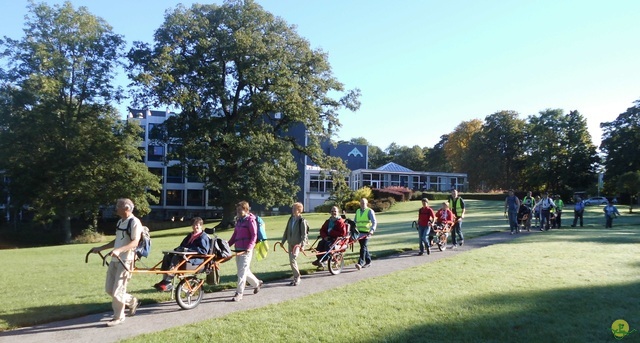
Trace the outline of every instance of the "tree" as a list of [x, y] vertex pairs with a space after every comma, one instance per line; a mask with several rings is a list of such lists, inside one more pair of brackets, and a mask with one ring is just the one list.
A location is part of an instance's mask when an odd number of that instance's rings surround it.
[[640, 172], [636, 171], [630, 171], [619, 176], [617, 183], [617, 188], [618, 192], [623, 193], [629, 194], [630, 198], [629, 213], [632, 213], [633, 203], [634, 205], [634, 199], [636, 199], [640, 190]]
[[121, 98], [121, 90], [115, 89], [111, 84], [124, 42], [120, 36], [113, 33], [110, 26], [103, 20], [90, 14], [84, 7], [74, 10], [70, 2], [52, 7], [31, 2], [25, 26], [25, 37], [20, 40], [5, 38], [0, 43], [7, 68], [0, 70], [3, 82], [0, 88], [0, 166], [11, 179], [9, 190], [14, 208], [31, 205], [38, 221], [47, 222], [58, 221], [63, 223], [64, 241], [71, 240], [70, 218], [75, 217], [96, 217], [100, 206], [113, 204], [118, 197], [131, 197], [136, 203], [139, 213], [144, 214], [149, 211], [147, 199], [153, 199], [145, 189], [160, 189], [157, 177], [147, 171], [137, 147], [140, 141], [136, 138], [140, 128], [122, 123], [110, 102]]
[[[636, 100], [635, 105], [629, 108], [618, 116], [614, 121], [601, 123], [600, 126], [603, 130], [602, 141], [600, 148], [605, 157], [604, 162], [607, 184], [616, 185], [618, 177], [630, 171], [640, 170], [640, 100]], [[605, 184], [605, 188], [614, 188], [606, 185]]]
[[442, 135], [439, 142], [431, 149], [430, 149], [425, 152], [423, 151], [425, 154], [426, 168], [423, 170], [442, 172], [453, 172], [452, 166], [449, 163], [444, 148], [448, 140], [449, 135]]
[[514, 111], [500, 111], [486, 117], [481, 130], [472, 140], [469, 154], [469, 158], [475, 160], [474, 174], [478, 175], [474, 178], [482, 189], [502, 189], [517, 188], [520, 178], [524, 148], [524, 133], [525, 121], [518, 118], [519, 114]]
[[571, 111], [566, 117], [567, 123], [566, 143], [567, 155], [567, 168], [562, 170], [563, 172], [561, 178], [566, 180], [565, 182], [570, 190], [585, 190], [597, 183], [597, 176], [596, 169], [598, 168], [600, 160], [597, 153], [596, 146], [592, 143], [592, 138], [588, 131], [586, 119], [577, 111]]
[[[175, 155], [184, 165], [201, 169], [212, 203], [223, 207], [222, 227], [228, 225], [235, 214], [235, 203], [244, 199], [267, 206], [291, 204], [297, 191], [298, 164], [304, 161], [304, 155], [333, 174], [334, 185], [343, 182], [346, 169], [340, 158], [327, 158], [320, 146], [321, 141], [330, 139], [339, 127], [338, 112], [341, 108], [357, 110], [359, 90], [346, 91], [332, 74], [325, 52], [311, 49], [308, 43], [280, 18], [275, 17], [251, 0], [226, 1], [223, 5], [194, 5], [189, 8], [180, 5], [166, 14], [164, 23], [155, 31], [155, 46], [137, 42], [129, 53], [129, 75], [139, 88], [135, 100], [145, 104], [178, 106], [182, 112], [167, 121], [165, 138], [177, 147]], [[293, 131], [306, 132], [307, 142], [294, 140]], [[329, 95], [342, 94], [342, 98], [334, 99]]]

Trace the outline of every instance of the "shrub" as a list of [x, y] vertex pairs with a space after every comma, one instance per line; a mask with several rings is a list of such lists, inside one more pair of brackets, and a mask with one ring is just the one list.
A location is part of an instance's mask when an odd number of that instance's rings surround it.
[[332, 202], [326, 202], [322, 204], [316, 207], [315, 206], [314, 212], [319, 213], [329, 213], [331, 209], [335, 204]]
[[357, 201], [359, 202], [362, 198], [366, 198], [370, 201], [374, 199], [373, 193], [370, 187], [365, 186], [365, 187], [359, 189], [353, 192], [353, 196], [352, 200]]
[[351, 213], [356, 212], [354, 211], [360, 207], [360, 201], [354, 200], [353, 200], [346, 203], [345, 206], [344, 210]]
[[99, 233], [92, 229], [86, 229], [82, 231], [80, 235], [76, 236], [72, 243], [80, 244], [89, 243], [97, 243], [102, 242], [102, 241], [104, 237], [101, 233]]
[[378, 213], [386, 211], [390, 208], [392, 204], [391, 203], [392, 199], [390, 202], [389, 198], [384, 198], [386, 199], [376, 199], [369, 203], [369, 207]]

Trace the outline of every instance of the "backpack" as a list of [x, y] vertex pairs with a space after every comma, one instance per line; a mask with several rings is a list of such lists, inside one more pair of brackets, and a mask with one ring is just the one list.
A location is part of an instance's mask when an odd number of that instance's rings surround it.
[[213, 241], [213, 251], [217, 258], [226, 258], [232, 256], [231, 250], [229, 245], [227, 241], [221, 238], [214, 238]]
[[267, 240], [266, 230], [265, 227], [266, 227], [264, 222], [262, 218], [256, 215], [255, 218], [256, 218], [257, 228], [257, 235], [256, 242], [259, 242]]
[[[142, 230], [140, 239], [137, 246], [135, 250], [136, 259], [140, 259], [142, 257], [148, 257], [151, 247], [151, 240], [150, 235], [149, 228], [145, 226], [142, 226]], [[131, 240], [131, 226], [134, 219], [130, 219], [125, 230], [117, 228], [119, 230], [126, 231]]]

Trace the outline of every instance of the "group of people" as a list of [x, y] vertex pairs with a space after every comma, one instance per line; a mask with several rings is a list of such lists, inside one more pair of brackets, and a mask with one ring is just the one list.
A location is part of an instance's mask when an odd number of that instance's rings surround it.
[[[532, 225], [532, 221], [535, 221], [533, 226], [538, 227], [540, 231], [547, 231], [550, 229], [562, 227], [562, 214], [565, 206], [564, 202], [559, 195], [555, 195], [552, 199], [549, 192], [542, 193], [542, 197], [538, 196], [534, 198], [530, 190], [521, 201], [511, 189], [505, 199], [504, 208], [505, 217], [508, 218], [511, 234], [520, 232], [520, 226], [530, 231]], [[582, 228], [584, 224], [585, 203], [579, 195], [575, 199], [574, 210], [574, 218], [571, 227], [575, 227], [579, 224]], [[620, 214], [613, 203], [609, 202], [604, 208], [605, 218], [605, 227], [608, 228], [612, 227], [612, 220]]]
[[441, 204], [441, 208], [435, 212], [429, 206], [427, 197], [422, 199], [422, 206], [418, 211], [418, 221], [419, 249], [418, 256], [424, 255], [425, 250], [428, 256], [431, 251], [431, 243], [435, 235], [434, 226], [439, 227], [447, 225], [451, 227], [452, 237], [452, 248], [456, 249], [459, 243], [461, 247], [464, 243], [464, 238], [461, 227], [465, 212], [465, 202], [459, 195], [457, 189], [452, 189], [449, 198]]

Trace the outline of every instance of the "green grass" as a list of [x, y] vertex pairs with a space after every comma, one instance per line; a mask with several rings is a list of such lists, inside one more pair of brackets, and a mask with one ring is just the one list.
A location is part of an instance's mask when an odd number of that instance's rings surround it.
[[[513, 341], [533, 337], [533, 341], [573, 341], [576, 336], [582, 341], [603, 341], [612, 337], [608, 329], [613, 321], [620, 318], [626, 319], [632, 328], [640, 328], [638, 280], [638, 232], [636, 215], [628, 215], [625, 208], [620, 209], [624, 215], [614, 222], [614, 231], [604, 231], [602, 207], [589, 207], [585, 220], [586, 227], [523, 237], [510, 243], [472, 251], [384, 277], [369, 280], [282, 304], [142, 337], [136, 340], [151, 341], [185, 338], [189, 341], [207, 339], [245, 341], [275, 341], [282, 337], [299, 337], [298, 341], [412, 341], [424, 339], [466, 341]], [[5, 272], [0, 284], [0, 289], [11, 289], [11, 297], [6, 297], [0, 312], [0, 328], [4, 329], [110, 310], [110, 303], [103, 290], [105, 269], [100, 265], [97, 255], [90, 256], [89, 264], [84, 264], [84, 256], [92, 244], [0, 251]], [[397, 204], [392, 211], [378, 215], [379, 228], [370, 246], [375, 257], [399, 251], [417, 248], [416, 231], [409, 225], [415, 219], [419, 202]], [[468, 214], [463, 227], [467, 239], [508, 228], [502, 213], [502, 202], [468, 201]], [[286, 253], [270, 250], [268, 259], [253, 264], [252, 270], [265, 280], [286, 278], [290, 275]], [[128, 289], [146, 303], [169, 300], [169, 295], [155, 292], [150, 286], [159, 278], [149, 275], [135, 275]], [[153, 249], [149, 261], [161, 259], [161, 251], [174, 247], [190, 229], [184, 228], [152, 233]], [[271, 246], [280, 237], [288, 216], [265, 218]], [[306, 325], [317, 322], [319, 307], [334, 318], [345, 318], [344, 322], [336, 323], [328, 336], [325, 325]], [[223, 287], [235, 287], [235, 263], [222, 265]], [[306, 214], [313, 230], [309, 237], [315, 239], [319, 227], [327, 216], [323, 214]], [[290, 322], [291, 318], [300, 318], [304, 331], [297, 326], [266, 324]], [[363, 295], [367, 300], [367, 310], [361, 310]], [[218, 233], [222, 238], [230, 238], [231, 231]], [[358, 249], [346, 257], [353, 263]], [[303, 263], [309, 273], [314, 269], [310, 264]], [[570, 224], [567, 210], [564, 221], [566, 226]], [[245, 326], [250, 324], [253, 329], [247, 334]], [[254, 332], [260, 332], [266, 336], [256, 337]], [[358, 293], [358, 298], [344, 295]]]

